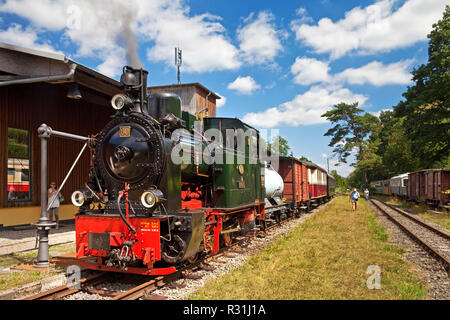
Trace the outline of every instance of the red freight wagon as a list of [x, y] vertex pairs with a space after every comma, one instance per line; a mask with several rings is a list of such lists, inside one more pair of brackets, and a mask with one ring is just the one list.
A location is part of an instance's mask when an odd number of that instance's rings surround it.
[[409, 182], [409, 199], [419, 202], [424, 202], [437, 207], [441, 207], [450, 204], [450, 194], [446, 193], [450, 188], [450, 169], [427, 169], [410, 173], [408, 178]]
[[293, 157], [280, 157], [279, 162], [279, 168], [278, 172], [282, 178], [284, 183], [284, 188], [282, 196], [284, 198], [288, 201], [292, 202], [294, 207], [299, 207], [303, 209], [308, 210], [310, 206], [309, 203], [310, 199], [309, 195], [308, 180], [308, 169], [304, 163]]
[[327, 172], [316, 164], [309, 162], [305, 162], [305, 164], [308, 169], [308, 179], [311, 203], [317, 204], [325, 202], [327, 197]]

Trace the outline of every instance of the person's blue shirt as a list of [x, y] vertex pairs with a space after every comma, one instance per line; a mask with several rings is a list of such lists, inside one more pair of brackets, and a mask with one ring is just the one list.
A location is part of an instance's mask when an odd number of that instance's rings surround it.
[[357, 200], [359, 197], [360, 196], [358, 192], [352, 192], [351, 195], [352, 200]]

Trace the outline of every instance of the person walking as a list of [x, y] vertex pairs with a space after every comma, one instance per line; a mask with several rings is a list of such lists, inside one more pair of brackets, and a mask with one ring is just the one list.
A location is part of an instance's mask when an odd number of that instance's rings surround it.
[[364, 191], [364, 196], [367, 201], [369, 198], [369, 190], [366, 188]]
[[48, 190], [48, 204], [52, 204], [51, 205], [49, 209], [49, 216], [50, 222], [53, 222], [53, 214], [55, 215], [56, 229], [60, 228], [59, 227], [59, 216], [58, 212], [60, 204], [60, 199], [62, 198], [62, 194], [61, 193], [57, 194], [57, 190], [56, 184], [55, 182], [51, 182], [50, 187]]
[[356, 211], [357, 210], [357, 206], [358, 198], [361, 196], [355, 187], [350, 195], [350, 198], [349, 196], [352, 206], [352, 211]]

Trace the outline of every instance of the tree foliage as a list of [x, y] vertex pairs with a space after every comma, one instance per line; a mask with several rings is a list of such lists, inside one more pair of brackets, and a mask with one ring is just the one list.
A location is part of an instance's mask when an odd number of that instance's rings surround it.
[[336, 170], [332, 170], [330, 173], [330, 175], [334, 177], [336, 180], [336, 188], [338, 192], [340, 192], [345, 191], [348, 187], [347, 183], [347, 179], [339, 175]]
[[288, 143], [287, 139], [284, 138], [278, 135], [278, 136], [273, 137], [272, 142], [267, 144], [267, 148], [270, 149], [272, 148], [272, 145], [274, 145], [276, 140], [278, 140], [278, 150], [277, 150], [280, 156], [289, 156], [289, 150], [291, 149]]
[[362, 109], [358, 108], [358, 101], [352, 104], [340, 103], [334, 106], [333, 109], [323, 114], [322, 117], [326, 117], [334, 126], [325, 133], [325, 136], [331, 136], [331, 140], [329, 146], [334, 147], [333, 151], [339, 158], [339, 162], [346, 163], [349, 156], [354, 155], [356, 160], [352, 165], [363, 170], [366, 185], [368, 183], [367, 176], [367, 171], [374, 168], [381, 163], [381, 158], [377, 153], [377, 149], [380, 143], [378, 137], [381, 128], [379, 119], [375, 116], [369, 113], [363, 113]]
[[354, 170], [347, 179], [348, 187], [362, 187], [367, 185], [367, 181], [385, 179], [398, 174], [429, 168], [450, 168], [450, 9], [447, 5], [442, 19], [435, 23], [429, 35], [428, 62], [412, 70], [412, 77], [413, 83], [403, 95], [404, 99], [394, 106], [393, 111], [384, 111], [380, 113], [379, 119], [375, 120], [373, 115], [365, 113], [359, 108], [357, 103], [351, 105], [340, 103], [324, 115], [334, 126], [324, 134], [331, 137], [330, 145], [339, 156], [339, 160], [343, 162], [351, 155], [355, 155]]
[[433, 25], [433, 29], [429, 35], [428, 62], [413, 70], [413, 83], [403, 95], [406, 101], [402, 101], [394, 108], [396, 117], [402, 118], [405, 131], [411, 141], [411, 146], [418, 157], [420, 167], [439, 167], [446, 163], [450, 154], [450, 34], [450, 6], [447, 5], [442, 19]]
[[310, 159], [305, 156], [300, 156], [298, 159], [299, 161], [312, 162]]

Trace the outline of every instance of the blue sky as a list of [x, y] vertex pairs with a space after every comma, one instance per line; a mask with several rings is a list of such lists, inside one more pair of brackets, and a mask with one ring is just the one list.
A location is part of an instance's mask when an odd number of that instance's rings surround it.
[[[176, 83], [176, 70], [173, 64], [174, 46], [183, 49], [182, 82], [199, 82], [222, 96], [224, 104], [217, 109], [217, 116], [237, 117], [259, 128], [278, 129], [280, 134], [288, 140], [295, 156], [303, 155], [326, 168], [326, 155], [331, 155], [333, 149], [328, 146], [329, 138], [322, 135], [331, 127], [320, 115], [339, 102], [359, 102], [365, 111], [376, 114], [397, 104], [410, 83], [410, 73], [414, 67], [426, 62], [428, 42], [426, 36], [432, 30], [432, 24], [441, 19], [447, 0], [388, 0], [356, 1], [322, 0], [318, 1], [208, 0], [128, 0], [98, 0], [94, 2], [86, 0], [8, 0], [0, 2], [0, 41], [42, 50], [59, 52], [89, 67], [118, 79], [122, 65], [127, 63], [127, 47], [133, 46], [127, 31], [131, 30], [137, 41], [137, 54], [143, 67], [149, 71], [149, 86]], [[335, 168], [346, 177], [353, 169], [347, 165], [334, 167], [335, 159], [330, 159], [331, 169]]]

